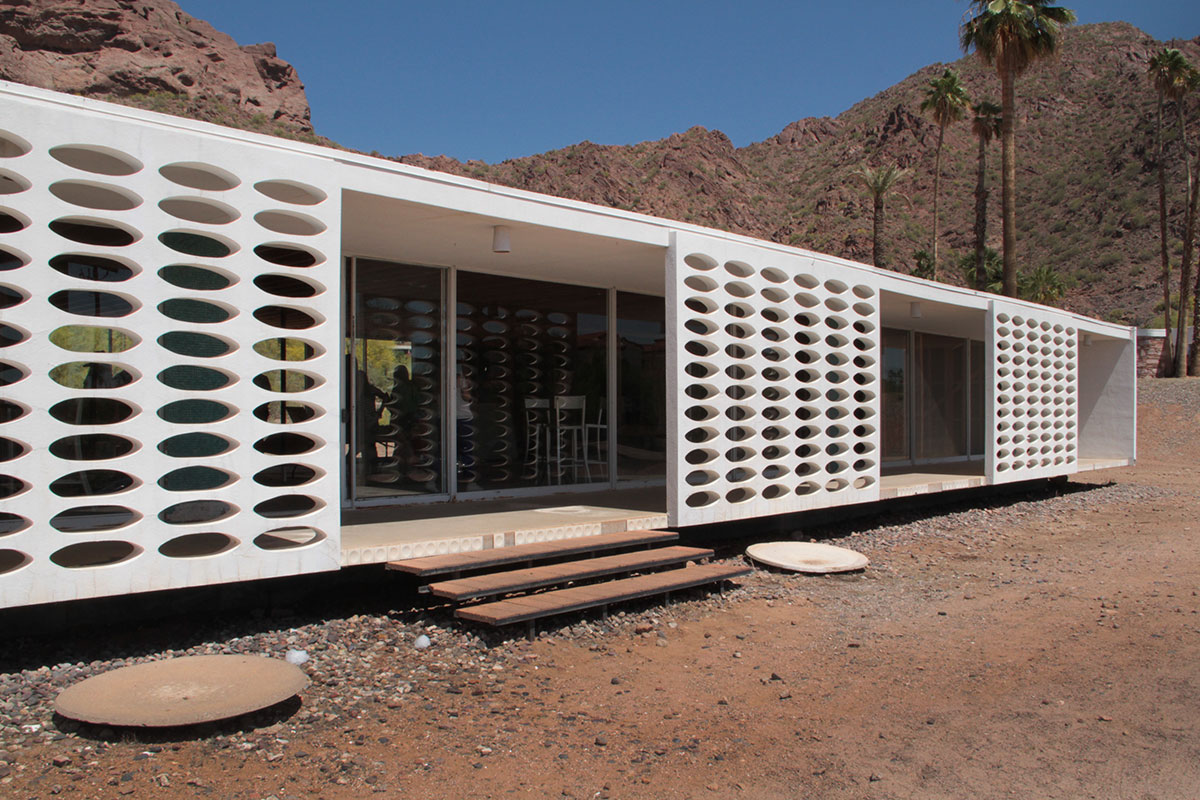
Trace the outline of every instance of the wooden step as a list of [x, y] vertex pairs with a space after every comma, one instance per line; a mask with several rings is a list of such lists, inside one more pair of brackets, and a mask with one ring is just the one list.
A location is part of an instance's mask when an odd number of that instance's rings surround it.
[[741, 564], [704, 564], [590, 585], [574, 587], [465, 607], [455, 610], [455, 617], [497, 626], [533, 620], [543, 617], [576, 611], [726, 580], [749, 574], [753, 569]]
[[681, 546], [673, 546], [664, 548], [645, 550], [489, 574], [432, 583], [423, 588], [438, 596], [458, 601], [528, 590], [596, 577], [677, 565], [690, 560], [701, 561], [713, 556], [713, 550]]
[[424, 557], [388, 562], [387, 569], [401, 571], [420, 576], [426, 576], [480, 569], [515, 563], [526, 562], [634, 546], [658, 544], [678, 540], [676, 532], [640, 530], [581, 537], [461, 553]]

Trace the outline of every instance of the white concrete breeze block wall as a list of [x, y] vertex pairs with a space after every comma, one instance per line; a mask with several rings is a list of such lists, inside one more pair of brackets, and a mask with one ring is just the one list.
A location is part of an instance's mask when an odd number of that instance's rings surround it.
[[990, 311], [988, 351], [993, 354], [991, 377], [991, 402], [987, 416], [991, 425], [987, 471], [989, 483], [1001, 483], [1053, 476], [1075, 471], [1079, 453], [1078, 333], [1071, 318], [1048, 309], [1032, 309], [1001, 300], [993, 300]]
[[878, 414], [880, 328], [877, 284], [870, 271], [844, 268], [835, 260], [679, 233], [669, 256], [667, 290], [669, 440], [675, 449], [668, 461], [668, 505], [670, 518], [682, 525], [701, 524], [878, 500], [880, 476]]
[[6, 95], [0, 134], [0, 298], [0, 399], [0, 475], [0, 607], [337, 569], [339, 560], [340, 190], [322, 175], [323, 160], [287, 152], [214, 127], [124, 111], [72, 98], [63, 104]]

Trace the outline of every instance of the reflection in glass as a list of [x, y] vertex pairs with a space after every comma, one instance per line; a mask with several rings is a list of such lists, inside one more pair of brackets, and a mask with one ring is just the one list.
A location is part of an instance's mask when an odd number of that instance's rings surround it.
[[666, 350], [665, 303], [663, 298], [622, 292], [617, 292], [618, 383], [618, 445], [617, 474], [620, 480], [640, 480], [665, 477], [666, 459]]
[[881, 395], [881, 453], [884, 461], [909, 459], [908, 394], [908, 365], [909, 335], [906, 331], [885, 328], [882, 332]]
[[442, 451], [441, 377], [442, 373], [442, 274], [441, 270], [360, 259], [355, 262], [354, 328], [348, 369], [353, 397], [352, 470], [356, 499], [438, 493], [445, 491]]
[[606, 290], [459, 271], [456, 317], [457, 372], [454, 398], [458, 444], [457, 463], [459, 492], [517, 487], [576, 484], [608, 480], [606, 449], [602, 446], [607, 390], [607, 294]]
[[970, 341], [970, 455], [983, 455], [985, 451], [985, 433], [984, 418], [986, 411], [985, 365], [985, 348], [982, 341]]
[[967, 455], [966, 427], [966, 364], [965, 351], [967, 340], [918, 332], [916, 350], [917, 370], [921, 380], [921, 389], [917, 397], [919, 408], [916, 415], [917, 441], [916, 459], [950, 458]]

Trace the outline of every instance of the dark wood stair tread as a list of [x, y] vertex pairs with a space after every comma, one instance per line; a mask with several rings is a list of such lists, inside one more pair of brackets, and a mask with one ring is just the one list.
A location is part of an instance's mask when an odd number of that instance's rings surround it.
[[682, 546], [672, 546], [663, 548], [644, 550], [488, 574], [431, 583], [426, 587], [432, 594], [456, 601], [461, 601], [560, 584], [575, 580], [581, 580], [615, 574], [676, 565], [690, 560], [699, 561], [713, 557], [713, 550]]
[[576, 611], [731, 579], [749, 574], [753, 569], [742, 564], [704, 564], [589, 585], [574, 587], [501, 600], [457, 609], [455, 617], [497, 626], [533, 620], [543, 617]]
[[678, 533], [667, 531], [638, 530], [580, 537], [460, 553], [417, 558], [388, 562], [386, 568], [420, 576], [426, 576], [486, 568], [521, 562], [534, 561], [611, 549], [663, 543], [678, 540]]

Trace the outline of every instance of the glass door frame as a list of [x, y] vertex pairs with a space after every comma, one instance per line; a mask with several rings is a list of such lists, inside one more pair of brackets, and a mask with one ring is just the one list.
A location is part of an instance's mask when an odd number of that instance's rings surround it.
[[[623, 291], [612, 287], [609, 291], [609, 390], [608, 394], [609, 446], [609, 466], [613, 487], [631, 489], [639, 488], [666, 487], [666, 475], [658, 477], [621, 479], [618, 470], [618, 409], [621, 397], [619, 381], [621, 354], [619, 350], [620, 342], [618, 295]], [[652, 295], [641, 292], [627, 292], [626, 293], [658, 298], [662, 301], [664, 309], [664, 337], [666, 333], [667, 316], [665, 296]], [[666, 460], [674, 450], [668, 440], [664, 457], [664, 474], [666, 470]], [[665, 426], [666, 412], [666, 394], [664, 390], [664, 406], [662, 410]]]
[[444, 491], [435, 493], [361, 498], [356, 495], [355, 443], [357, 439], [357, 382], [347, 369], [347, 362], [355, 360], [354, 343], [357, 331], [357, 275], [359, 259], [437, 270], [440, 275], [442, 324], [440, 334], [443, 338], [442, 378], [439, 397], [440, 411], [444, 412], [448, 402], [447, 374], [453, 376], [452, 368], [453, 352], [446, 356], [447, 328], [453, 333], [453, 318], [447, 319], [449, 298], [447, 271], [445, 267], [364, 256], [345, 256], [344, 261], [343, 289], [345, 301], [342, 307], [342, 347], [351, 349], [341, 358], [343, 407], [341, 411], [342, 430], [342, 490], [341, 505], [343, 509], [352, 510], [402, 505], [447, 502], [454, 498], [456, 470], [448, 469], [446, 453], [452, 453], [454, 431], [452, 426], [441, 424], [441, 465]]
[[345, 406], [341, 409], [342, 485], [341, 507], [348, 510], [419, 504], [492, 499], [503, 497], [533, 497], [616, 489], [665, 486], [665, 478], [633, 479], [621, 480], [618, 474], [617, 451], [619, 437], [618, 422], [614, 414], [619, 401], [618, 372], [617, 288], [600, 286], [606, 293], [607, 332], [606, 337], [606, 370], [607, 480], [585, 483], [460, 492], [458, 486], [457, 453], [457, 426], [452, 424], [455, 399], [457, 366], [457, 313], [458, 281], [458, 267], [396, 260], [392, 258], [362, 255], [344, 255], [343, 263], [342, 347], [352, 347], [357, 325], [357, 272], [359, 259], [439, 270], [442, 282], [442, 326], [443, 348], [441, 393], [443, 472], [443, 493], [371, 498], [356, 498], [353, 458], [355, 435], [356, 382], [347, 371], [346, 352], [341, 360], [342, 400]]
[[[971, 453], [973, 390], [971, 378], [971, 359], [972, 343], [980, 341], [965, 337], [955, 337], [942, 334], [929, 334], [963, 342], [963, 372], [965, 385], [963, 395], [963, 433], [967, 454], [934, 458], [918, 458], [917, 416], [922, 412], [918, 392], [924, 390], [917, 385], [921, 379], [917, 372], [918, 359], [917, 350], [917, 334], [924, 332], [911, 329], [888, 328], [907, 335], [905, 358], [905, 413], [908, 456], [903, 458], [881, 459], [881, 467], [889, 469], [962, 462], [984, 461], [986, 453]], [[983, 356], [984, 360], [989, 359], [985, 344]], [[985, 404], [983, 414], [987, 413]]]

